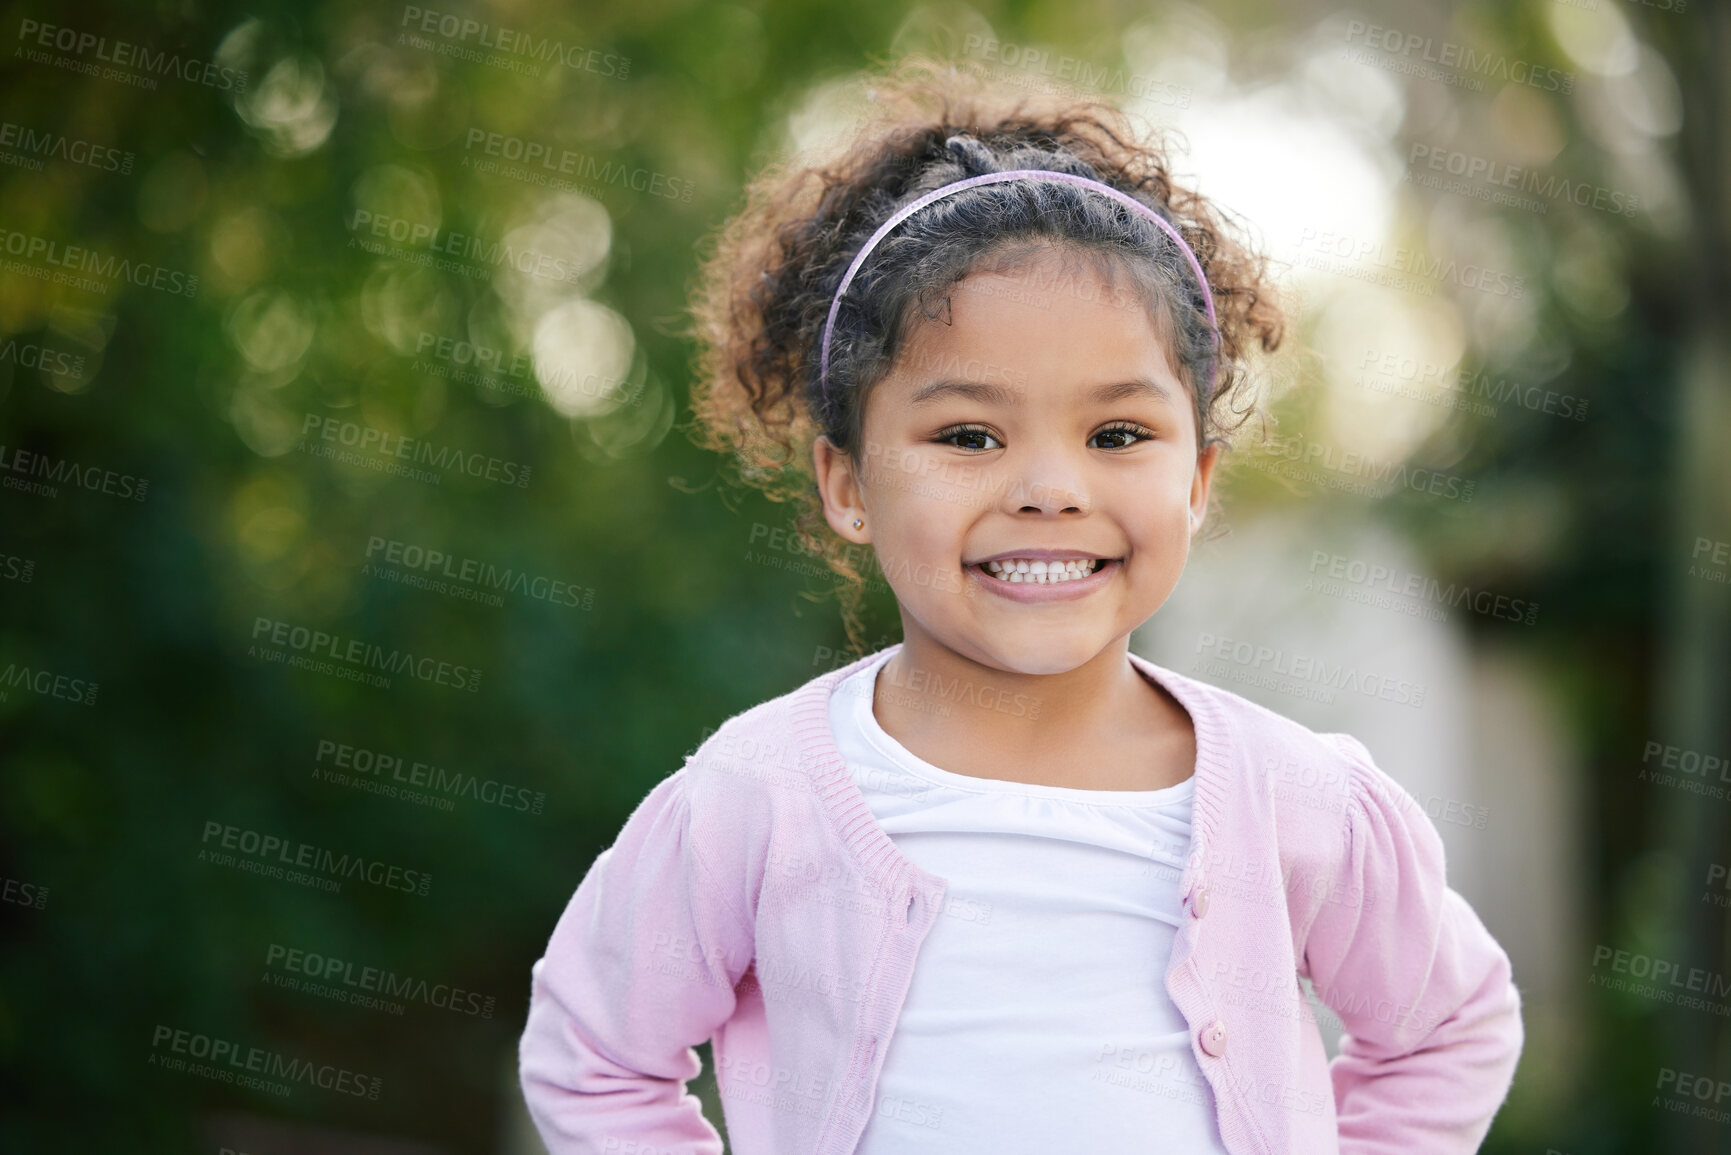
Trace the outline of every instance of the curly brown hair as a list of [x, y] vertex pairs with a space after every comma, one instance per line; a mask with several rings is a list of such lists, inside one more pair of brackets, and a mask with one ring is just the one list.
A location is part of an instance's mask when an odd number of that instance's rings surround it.
[[[1040, 246], [1057, 244], [1127, 271], [1169, 344], [1175, 368], [1195, 402], [1199, 448], [1239, 429], [1258, 407], [1245, 362], [1257, 348], [1272, 353], [1283, 339], [1284, 321], [1263, 257], [1224, 211], [1171, 180], [1166, 141], [1139, 137], [1123, 109], [1075, 94], [1036, 98], [1010, 92], [950, 63], [911, 58], [867, 78], [874, 115], [839, 156], [825, 164], [799, 157], [768, 166], [747, 187], [744, 206], [716, 235], [699, 271], [691, 306], [698, 357], [692, 396], [697, 444], [731, 456], [743, 482], [795, 507], [794, 531], [803, 548], [834, 570], [849, 640], [860, 647], [863, 581], [855, 548], [828, 529], [812, 472], [811, 443], [822, 433], [858, 462], [861, 423], [869, 390], [891, 368], [916, 311], [939, 316], [951, 286], [995, 256], [998, 269]], [[946, 197], [909, 218], [880, 243], [855, 277], [838, 316], [826, 382], [819, 383], [818, 351], [830, 305], [847, 267], [872, 233], [898, 208], [927, 192], [973, 175], [1012, 169], [1045, 169], [1093, 178], [1138, 199], [1176, 226], [1198, 260], [1214, 299], [1219, 331], [1208, 324], [1199, 287], [1181, 254], [1148, 222], [1094, 192], [1057, 182], [1011, 180]]]

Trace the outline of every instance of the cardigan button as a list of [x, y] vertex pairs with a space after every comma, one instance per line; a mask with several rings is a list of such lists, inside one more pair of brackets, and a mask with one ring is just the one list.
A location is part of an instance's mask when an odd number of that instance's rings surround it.
[[1191, 905], [1193, 916], [1197, 918], [1203, 918], [1208, 911], [1210, 899], [1210, 889], [1205, 885], [1198, 888], [1192, 896]]
[[1226, 1047], [1226, 1029], [1224, 1023], [1217, 1019], [1199, 1033], [1199, 1042], [1202, 1049], [1206, 1054], [1212, 1057], [1218, 1057], [1222, 1055]]

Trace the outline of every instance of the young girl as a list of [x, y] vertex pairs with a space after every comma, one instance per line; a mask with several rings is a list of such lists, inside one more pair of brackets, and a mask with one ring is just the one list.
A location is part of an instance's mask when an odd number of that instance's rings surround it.
[[[803, 496], [845, 543], [873, 549], [898, 602], [905, 639], [732, 718], [646, 797], [576, 890], [534, 972], [520, 1071], [529, 1108], [550, 1152], [720, 1153], [721, 1141], [684, 1085], [701, 1070], [694, 1046], [710, 1039], [728, 1131], [736, 1155], [1047, 1155], [1070, 1152], [1296, 1155], [1473, 1152], [1509, 1087], [1523, 1036], [1508, 958], [1445, 879], [1441, 840], [1421, 808], [1346, 734], [1323, 734], [1129, 653], [1128, 638], [1172, 593], [1205, 512], [1223, 433], [1247, 413], [1246, 354], [1278, 344], [1281, 326], [1259, 260], [1229, 235], [1216, 208], [1171, 183], [1163, 157], [1108, 106], [1001, 109], [916, 71], [877, 85], [882, 120], [830, 165], [767, 172], [708, 264], [696, 311], [705, 352], [695, 407], [712, 443], [736, 451], [748, 477], [779, 497]], [[1339, 1056], [1329, 1063], [1301, 978], [1342, 1021]]]

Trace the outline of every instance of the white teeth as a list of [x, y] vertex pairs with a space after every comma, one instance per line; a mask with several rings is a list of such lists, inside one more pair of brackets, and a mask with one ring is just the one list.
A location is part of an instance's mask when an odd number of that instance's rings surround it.
[[1095, 571], [1096, 562], [1092, 560], [1047, 561], [1011, 558], [983, 563], [982, 568], [996, 578], [1013, 583], [1055, 584], [1086, 577]]

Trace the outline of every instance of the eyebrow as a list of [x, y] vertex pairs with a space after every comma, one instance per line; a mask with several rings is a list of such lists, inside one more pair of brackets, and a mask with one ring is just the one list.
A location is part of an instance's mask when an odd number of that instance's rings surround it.
[[[959, 396], [982, 403], [1006, 406], [1018, 401], [1017, 392], [1004, 386], [987, 382], [940, 380], [921, 386], [909, 400], [912, 405], [928, 404], [949, 396]], [[1172, 391], [1156, 380], [1140, 377], [1105, 384], [1094, 389], [1087, 399], [1104, 404], [1140, 397], [1148, 397], [1171, 404], [1175, 402]]]

